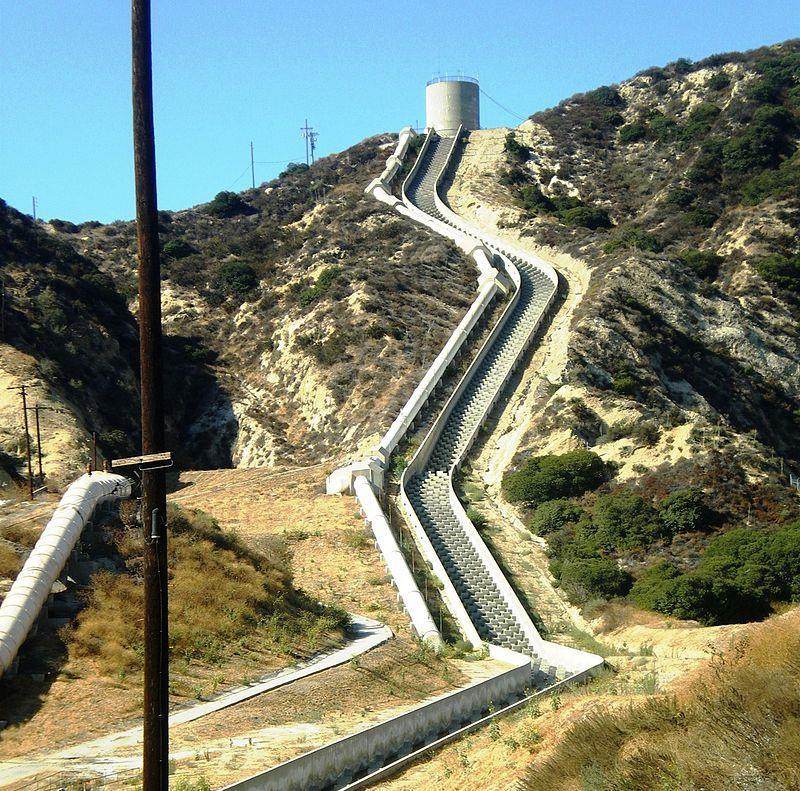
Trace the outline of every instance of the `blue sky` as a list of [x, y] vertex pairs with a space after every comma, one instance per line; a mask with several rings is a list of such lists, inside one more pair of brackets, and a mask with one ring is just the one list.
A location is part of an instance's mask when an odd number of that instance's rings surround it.
[[[627, 78], [642, 69], [684, 57], [698, 59], [715, 52], [747, 49], [800, 36], [800, 4], [795, 0], [621, 0], [613, 3], [571, 0], [426, 2], [265, 2], [261, 0], [153, 0], [153, 22], [157, 156], [160, 207], [174, 210], [209, 200], [217, 191], [249, 186], [249, 142], [254, 141], [256, 164], [257, 181], [267, 181], [283, 168], [282, 160], [304, 160], [304, 144], [299, 131], [305, 118], [319, 131], [319, 155], [342, 150], [367, 136], [424, 121], [424, 84], [435, 73], [459, 71], [478, 76], [485, 92], [523, 117], [574, 93]], [[112, 0], [0, 0], [0, 197], [30, 213], [32, 195], [38, 196], [40, 217], [77, 221], [127, 219], [133, 217], [129, 3]], [[518, 121], [483, 97], [482, 126], [515, 125]]]

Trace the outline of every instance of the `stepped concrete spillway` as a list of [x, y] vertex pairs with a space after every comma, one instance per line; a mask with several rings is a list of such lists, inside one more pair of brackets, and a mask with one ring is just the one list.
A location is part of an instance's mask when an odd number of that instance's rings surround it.
[[[555, 294], [555, 280], [521, 257], [510, 255], [519, 273], [518, 298], [479, 364], [471, 373], [465, 387], [452, 406], [421, 469], [404, 478], [403, 485], [409, 501], [479, 635], [484, 640], [533, 657], [534, 678], [537, 684], [552, 683], [560, 673], [556, 666], [540, 659], [538, 634], [531, 634], [531, 624], [520, 617], [519, 607], [511, 607], [508, 590], [502, 591], [475, 542], [477, 534], [467, 535], [452, 489], [452, 476], [525, 350]], [[404, 199], [440, 222], [453, 223], [442, 211], [437, 188], [456, 142], [453, 138], [437, 136], [434, 131], [430, 136], [415, 172], [404, 188]], [[491, 242], [476, 236], [491, 249]]]

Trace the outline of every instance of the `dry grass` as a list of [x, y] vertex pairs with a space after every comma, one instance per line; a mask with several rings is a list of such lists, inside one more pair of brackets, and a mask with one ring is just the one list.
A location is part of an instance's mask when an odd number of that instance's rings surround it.
[[[218, 665], [225, 655], [242, 650], [266, 650], [281, 655], [304, 653], [320, 648], [330, 637], [342, 638], [348, 617], [338, 608], [324, 607], [293, 587], [287, 556], [279, 548], [268, 556], [245, 547], [233, 532], [223, 532], [215, 520], [199, 511], [172, 506], [169, 511], [170, 621], [170, 644], [172, 660]], [[127, 616], [132, 612], [142, 612], [142, 584], [136, 576], [101, 573], [95, 575], [89, 603], [78, 617], [76, 628], [67, 630], [67, 639], [72, 656], [94, 658], [101, 673], [118, 676], [140, 669], [143, 655], [143, 638], [140, 621]], [[140, 563], [141, 539], [128, 531], [119, 538], [118, 546], [129, 567], [136, 570]]]
[[800, 779], [800, 611], [795, 611], [752, 629], [720, 654], [683, 689], [673, 695], [662, 695], [622, 708], [597, 707], [583, 715], [559, 741], [552, 752], [531, 763], [522, 789], [656, 789], [660, 791], [696, 788], [721, 791], [736, 787], [782, 789], [797, 789]]
[[32, 525], [27, 525], [20, 523], [6, 525], [0, 528], [0, 536], [4, 539], [21, 545], [30, 549], [34, 546], [42, 532], [42, 528]]
[[0, 543], [0, 578], [8, 578], [12, 579], [16, 577], [21, 567], [21, 561], [15, 550], [9, 545], [4, 543]]

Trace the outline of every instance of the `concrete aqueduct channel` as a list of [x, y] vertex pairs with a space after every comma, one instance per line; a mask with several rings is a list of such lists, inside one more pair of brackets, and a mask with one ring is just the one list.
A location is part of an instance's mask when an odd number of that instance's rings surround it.
[[[403, 479], [404, 493], [449, 576], [482, 639], [534, 657], [537, 687], [557, 680], [558, 668], [550, 664], [539, 665], [536, 640], [531, 635], [531, 624], [512, 609], [465, 530], [465, 515], [453, 495], [453, 476], [474, 438], [535, 333], [556, 293], [556, 281], [542, 269], [518, 256], [511, 255], [510, 259], [518, 271], [520, 283], [511, 308], [501, 321], [501, 330], [495, 334], [470, 373], [467, 386], [447, 410], [435, 443], [427, 452], [422, 448]], [[404, 197], [419, 209], [441, 221], [449, 221], [436, 205], [436, 188], [448, 164], [455, 140], [432, 133], [415, 174], [404, 187]]]

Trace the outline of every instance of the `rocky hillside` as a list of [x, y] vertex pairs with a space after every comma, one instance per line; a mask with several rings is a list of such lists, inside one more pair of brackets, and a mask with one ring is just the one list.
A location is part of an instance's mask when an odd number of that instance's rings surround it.
[[[374, 441], [387, 427], [473, 297], [475, 269], [453, 246], [397, 217], [363, 195], [363, 187], [381, 170], [395, 139], [384, 134], [308, 167], [293, 165], [279, 179], [239, 194], [221, 192], [212, 202], [183, 211], [160, 213], [164, 274], [163, 301], [170, 442], [184, 466], [303, 464], [340, 457]], [[46, 467], [53, 471], [67, 461], [73, 466], [86, 460], [86, 430], [100, 429], [107, 452], [120, 452], [136, 438], [135, 228], [132, 222], [72, 224], [61, 220], [40, 224], [4, 206], [2, 216], [5, 244], [3, 266], [8, 308], [6, 342], [0, 349], [0, 367], [10, 384], [23, 380], [37, 384], [36, 395], [66, 409], [65, 451], [56, 458], [53, 420], [45, 433]], [[15, 401], [3, 397], [3, 425], [10, 428], [2, 439], [8, 452], [18, 454], [22, 419]]]
[[[787, 485], [800, 460], [800, 324], [799, 166], [800, 116], [800, 42], [713, 57], [694, 64], [683, 60], [568, 100], [513, 129], [472, 132], [448, 196], [454, 209], [552, 260], [563, 276], [563, 303], [514, 400], [475, 463], [490, 488], [499, 486], [499, 469], [517, 470], [506, 478], [505, 497], [523, 505], [520, 514], [534, 532], [546, 537], [554, 575], [573, 601], [585, 604], [630, 593], [638, 605], [713, 623], [763, 616], [774, 602], [797, 597], [792, 585], [799, 498]], [[593, 459], [609, 463], [594, 480], [582, 480]]]

